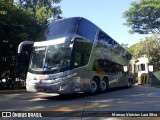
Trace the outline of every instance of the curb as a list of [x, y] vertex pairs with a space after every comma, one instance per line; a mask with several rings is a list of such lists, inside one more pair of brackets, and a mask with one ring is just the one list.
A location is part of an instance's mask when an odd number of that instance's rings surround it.
[[23, 93], [27, 92], [26, 89], [19, 89], [15, 90], [0, 90], [0, 94], [8, 94], [19, 93]]

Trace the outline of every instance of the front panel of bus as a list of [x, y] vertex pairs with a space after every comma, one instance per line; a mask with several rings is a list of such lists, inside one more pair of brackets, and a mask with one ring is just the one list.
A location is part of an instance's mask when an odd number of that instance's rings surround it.
[[[83, 86], [83, 77], [87, 76], [86, 75], [86, 72], [84, 72], [87, 68], [93, 43], [84, 39], [80, 38], [75, 38], [71, 40], [72, 39], [69, 40], [65, 38], [60, 38], [62, 39], [52, 40], [54, 41], [36, 42], [34, 45], [34, 47], [30, 63], [29, 70], [27, 76], [26, 84], [27, 91], [30, 91], [51, 92], [63, 94], [72, 93], [80, 91], [83, 91], [82, 86]], [[82, 85], [77, 88], [77, 87], [78, 82]]]

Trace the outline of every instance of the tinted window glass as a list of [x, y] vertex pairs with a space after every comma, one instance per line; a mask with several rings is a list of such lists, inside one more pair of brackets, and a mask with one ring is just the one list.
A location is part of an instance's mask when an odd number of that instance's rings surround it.
[[116, 68], [117, 72], [124, 72], [123, 67], [123, 65], [117, 64], [116, 63]]
[[97, 28], [94, 24], [87, 20], [83, 18], [82, 18], [79, 24], [78, 30], [77, 33], [78, 34], [82, 36], [83, 36], [88, 39], [93, 40], [95, 39], [95, 35], [96, 35]]
[[52, 40], [58, 38], [67, 36], [69, 34], [75, 34], [76, 32], [77, 26], [79, 22], [80, 18], [68, 18], [70, 19], [65, 19], [57, 21], [51, 23], [39, 34], [38, 41], [48, 40]]
[[33, 53], [31, 59], [30, 67], [30, 71], [37, 71], [37, 73], [43, 72], [44, 73], [48, 73], [46, 72], [50, 73], [50, 72], [54, 73], [70, 69], [70, 65], [71, 51], [72, 48], [70, 47], [63, 47], [66, 45], [63, 43], [61, 44], [53, 45], [46, 47], [38, 47], [33, 49]]
[[78, 39], [74, 41], [73, 49], [72, 54], [72, 58], [71, 62], [73, 63], [71, 63], [73, 68], [74, 68], [86, 65], [88, 64], [89, 59], [92, 47], [92, 44], [94, 43], [90, 42], [89, 42], [85, 40], [81, 39]]
[[33, 51], [32, 59], [31, 60], [30, 69], [36, 70], [34, 69], [39, 70], [43, 70], [43, 66], [44, 64], [43, 63], [44, 61], [46, 48], [45, 47], [41, 47], [39, 48], [35, 48]]
[[106, 34], [104, 32], [100, 31], [98, 37], [98, 41], [103, 44], [109, 46], [114, 46], [118, 44], [110, 37]]
[[112, 73], [119, 72], [123, 72], [123, 65], [121, 65], [117, 63], [107, 60], [101, 59], [97, 59], [99, 60], [95, 60], [93, 64], [93, 70], [97, 72], [107, 72]]
[[113, 61], [99, 59], [97, 60], [95, 60], [93, 64], [93, 70], [99, 72], [112, 72], [110, 73], [116, 72], [117, 67], [117, 63], [111, 62]]

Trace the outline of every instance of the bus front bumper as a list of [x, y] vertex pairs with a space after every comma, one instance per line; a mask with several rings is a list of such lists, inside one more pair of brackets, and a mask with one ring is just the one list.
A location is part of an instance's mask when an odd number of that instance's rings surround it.
[[66, 94], [74, 93], [75, 91], [71, 88], [73, 88], [73, 84], [72, 84], [71, 80], [67, 80], [62, 82], [57, 82], [59, 81], [52, 83], [50, 82], [52, 81], [44, 80], [42, 81], [38, 80], [40, 81], [36, 80], [28, 80], [30, 81], [26, 81], [26, 87], [27, 91], [32, 92], [42, 92], [51, 93]]

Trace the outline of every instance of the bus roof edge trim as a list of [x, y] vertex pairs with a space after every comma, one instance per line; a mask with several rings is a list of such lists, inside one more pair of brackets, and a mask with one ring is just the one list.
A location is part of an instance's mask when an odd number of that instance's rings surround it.
[[53, 45], [60, 44], [65, 42], [65, 38], [60, 38], [58, 39], [51, 40], [47, 41], [37, 42], [34, 43], [34, 47], [46, 46]]

